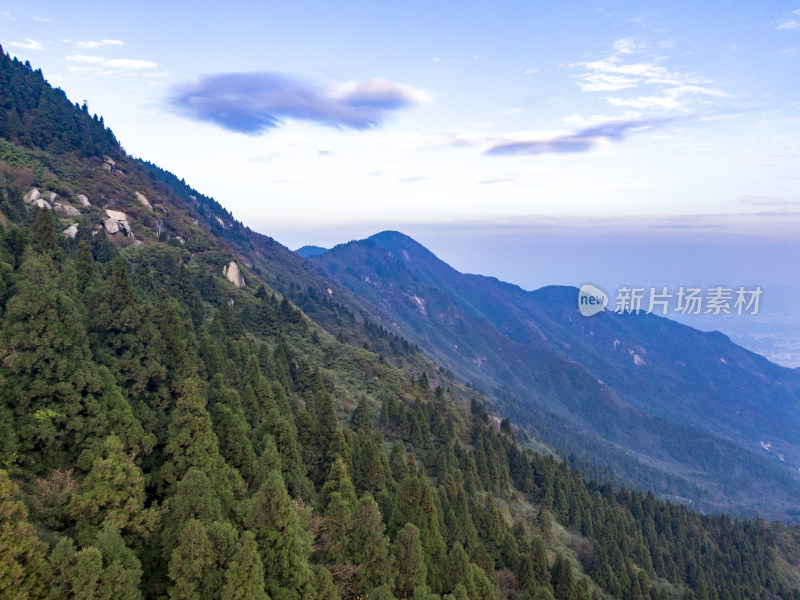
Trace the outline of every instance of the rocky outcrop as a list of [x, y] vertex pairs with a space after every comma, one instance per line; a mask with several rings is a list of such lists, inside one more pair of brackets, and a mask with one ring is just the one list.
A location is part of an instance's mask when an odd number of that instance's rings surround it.
[[40, 208], [45, 208], [52, 209], [52, 205], [50, 203], [55, 201], [59, 197], [56, 193], [46, 190], [40, 192], [38, 188], [33, 188], [24, 194], [23, 199], [25, 203], [34, 205]]
[[108, 218], [104, 220], [103, 225], [109, 234], [113, 235], [120, 233], [128, 237], [133, 237], [133, 233], [127, 220], [127, 216], [124, 212], [110, 209], [106, 209], [105, 211]]
[[117, 168], [116, 163], [111, 157], [104, 157], [103, 168], [107, 171], [111, 173], [115, 172]]
[[66, 237], [73, 238], [77, 237], [76, 236], [78, 231], [78, 225], [76, 224], [72, 224], [61, 233]]
[[86, 208], [90, 207], [91, 205], [89, 201], [88, 197], [82, 194], [78, 194], [75, 198], [78, 203], [82, 206]]
[[135, 196], [136, 198], [140, 203], [151, 211], [153, 211], [153, 208], [148, 200], [143, 194], [138, 191], [135, 191]]
[[66, 217], [74, 217], [80, 215], [80, 211], [76, 208], [67, 204], [60, 203], [56, 204], [54, 209], [55, 213], [61, 216]]
[[223, 275], [238, 288], [244, 287], [246, 284], [243, 276], [238, 265], [235, 261], [232, 261], [223, 267]]

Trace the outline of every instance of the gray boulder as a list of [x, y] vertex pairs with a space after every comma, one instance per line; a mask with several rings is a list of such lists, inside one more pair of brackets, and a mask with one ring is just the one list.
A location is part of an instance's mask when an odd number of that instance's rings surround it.
[[238, 265], [235, 261], [232, 261], [223, 267], [223, 275], [234, 285], [238, 288], [244, 287], [246, 284], [244, 278]]
[[26, 192], [23, 198], [24, 202], [28, 204], [32, 204], [36, 202], [36, 201], [40, 199], [41, 195], [38, 189], [33, 188]]
[[80, 215], [80, 211], [74, 207], [70, 205], [64, 204], [56, 204], [54, 211], [57, 214], [64, 217], [74, 217]]

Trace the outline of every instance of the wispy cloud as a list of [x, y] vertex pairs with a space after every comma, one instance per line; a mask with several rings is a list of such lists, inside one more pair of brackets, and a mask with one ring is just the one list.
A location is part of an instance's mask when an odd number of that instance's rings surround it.
[[[124, 58], [108, 59], [102, 56], [83, 54], [74, 54], [66, 57], [67, 60], [76, 63], [81, 66], [74, 65], [67, 68], [72, 72], [80, 71], [89, 72], [97, 74], [132, 73], [139, 73], [150, 70], [158, 67], [158, 63], [151, 61], [138, 59]], [[162, 74], [148, 73], [150, 75], [160, 75]]]
[[230, 131], [254, 135], [279, 127], [286, 119], [310, 121], [338, 128], [365, 130], [379, 127], [392, 111], [432, 99], [429, 92], [406, 85], [380, 79], [349, 81], [326, 87], [312, 84], [289, 76], [268, 72], [209, 75], [175, 88], [168, 102], [182, 115], [194, 120], [213, 123]]
[[[616, 41], [612, 52], [603, 58], [571, 64], [570, 67], [582, 71], [576, 75], [576, 83], [583, 92], [624, 92], [624, 94], [607, 95], [604, 99], [616, 108], [623, 107], [646, 113], [654, 111], [665, 111], [676, 112], [693, 110], [696, 104], [704, 104], [714, 98], [726, 98], [730, 95], [714, 86], [709, 79], [698, 74], [686, 73], [666, 66], [668, 58], [660, 54], [651, 55], [648, 44], [636, 42], [628, 37]], [[660, 52], [665, 49], [665, 44], [655, 44], [656, 49]]]
[[121, 59], [112, 59], [105, 61], [106, 65], [114, 69], [133, 70], [149, 69], [157, 67], [158, 63], [146, 60], [119, 58]]
[[790, 58], [795, 56], [799, 53], [797, 48], [787, 48], [776, 52], [774, 56], [778, 58]]
[[44, 49], [41, 43], [35, 40], [28, 38], [23, 42], [9, 42], [8, 46], [15, 48], [34, 51], [40, 51]]
[[91, 55], [77, 54], [75, 55], [69, 55], [65, 58], [70, 61], [88, 64], [102, 64], [106, 61], [103, 57]]
[[33, 16], [32, 19], [38, 22], [52, 22], [53, 20], [52, 18], [46, 17], [37, 16]]
[[536, 139], [526, 139], [508, 140], [497, 143], [486, 150], [483, 154], [492, 155], [536, 155], [552, 153], [579, 153], [586, 152], [594, 148], [600, 143], [610, 141], [618, 141], [633, 133], [662, 127], [677, 120], [676, 117], [617, 121], [612, 121], [596, 126], [583, 129], [575, 133]]
[[797, 30], [800, 26], [800, 9], [789, 12], [788, 15], [774, 23], [775, 29], [781, 31], [790, 31]]
[[478, 181], [477, 184], [497, 184], [502, 183], [511, 182], [516, 181], [510, 177], [498, 177], [496, 178], [492, 178]]
[[93, 41], [79, 41], [75, 44], [80, 48], [86, 50], [91, 50], [109, 46], [121, 46], [126, 44], [123, 41], [114, 39], [103, 39], [105, 40]]

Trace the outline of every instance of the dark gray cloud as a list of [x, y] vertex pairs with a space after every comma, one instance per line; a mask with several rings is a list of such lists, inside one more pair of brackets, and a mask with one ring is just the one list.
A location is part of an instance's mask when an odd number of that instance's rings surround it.
[[589, 151], [602, 141], [618, 141], [635, 132], [664, 126], [678, 118], [668, 117], [666, 118], [655, 118], [612, 121], [581, 130], [573, 134], [558, 136], [547, 139], [511, 141], [498, 143], [486, 150], [483, 154], [494, 155], [514, 155], [519, 154], [536, 155], [548, 153], [580, 153]]
[[391, 112], [428, 99], [427, 92], [409, 86], [380, 79], [347, 82], [327, 87], [320, 86], [278, 73], [258, 72], [209, 75], [174, 88], [168, 102], [180, 114], [193, 120], [210, 122], [232, 131], [253, 135], [276, 128], [288, 119], [306, 120], [334, 127], [362, 130], [379, 127]]

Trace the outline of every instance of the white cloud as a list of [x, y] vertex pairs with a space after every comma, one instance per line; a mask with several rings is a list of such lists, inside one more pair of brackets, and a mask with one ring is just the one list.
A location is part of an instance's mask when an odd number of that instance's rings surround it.
[[107, 59], [101, 56], [84, 54], [74, 54], [66, 57], [66, 59], [81, 66], [71, 65], [67, 67], [70, 72], [84, 72], [105, 75], [119, 74], [127, 72], [151, 76], [164, 76], [164, 73], [154, 73], [145, 71], [158, 67], [158, 63], [145, 60], [125, 58], [113, 59]]
[[75, 62], [93, 64], [101, 64], [105, 62], [104, 58], [97, 56], [79, 54], [77, 55], [71, 55], [66, 57], [67, 60]]
[[592, 74], [587, 74], [578, 84], [582, 91], [590, 92], [609, 91], [618, 91], [623, 89], [635, 87], [639, 85], [641, 79], [605, 73], [596, 73]]
[[614, 47], [618, 52], [622, 54], [626, 54], [633, 53], [637, 47], [635, 43], [632, 39], [628, 38], [623, 38], [614, 43]]
[[79, 48], [88, 50], [95, 49], [107, 46], [120, 46], [125, 45], [123, 41], [119, 40], [111, 39], [106, 39], [98, 41], [79, 41], [75, 43]]
[[794, 30], [800, 27], [800, 21], [793, 19], [788, 19], [781, 21], [777, 26], [776, 24], [776, 29], [781, 30], [787, 31]]
[[34, 16], [33, 19], [34, 20], [38, 22], [52, 22], [53, 20], [52, 18], [46, 17]]
[[105, 65], [115, 69], [132, 70], [136, 70], [154, 68], [158, 66], [158, 63], [146, 60], [130, 59], [126, 59], [113, 59], [105, 61]]
[[798, 48], [788, 48], [779, 51], [774, 54], [775, 57], [780, 58], [790, 58], [798, 54]]
[[[697, 104], [707, 104], [711, 98], [725, 98], [730, 96], [714, 86], [710, 80], [697, 74], [685, 73], [666, 66], [668, 58], [662, 55], [647, 55], [648, 46], [635, 43], [627, 37], [615, 42], [613, 50], [608, 56], [595, 60], [571, 64], [569, 67], [583, 71], [576, 76], [576, 83], [583, 92], [626, 92], [604, 97], [613, 107], [632, 109], [641, 113], [687, 111]], [[663, 51], [663, 45], [652, 43], [649, 47]]]
[[26, 38], [25, 42], [9, 42], [8, 46], [25, 50], [40, 51], [44, 49], [42, 45], [38, 41]]
[[395, 83], [385, 79], [379, 79], [363, 80], [365, 81], [353, 80], [333, 85], [326, 91], [329, 98], [336, 100], [346, 100], [357, 97], [371, 101], [382, 101], [392, 103], [423, 103], [432, 102], [434, 97], [430, 91], [403, 84]]

